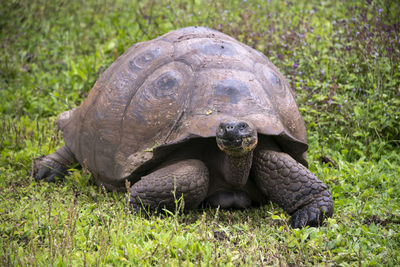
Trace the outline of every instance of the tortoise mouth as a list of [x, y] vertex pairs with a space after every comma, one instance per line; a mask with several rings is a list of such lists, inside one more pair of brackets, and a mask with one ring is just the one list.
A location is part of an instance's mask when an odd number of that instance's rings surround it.
[[252, 151], [256, 146], [258, 141], [256, 132], [254, 127], [245, 122], [229, 122], [225, 123], [220, 123], [217, 129], [216, 138], [217, 144], [220, 149], [229, 155], [240, 156]]
[[241, 139], [231, 140], [224, 139], [220, 138], [217, 137], [217, 144], [220, 149], [229, 155], [238, 156], [245, 154], [252, 151], [256, 147], [257, 143], [257, 137], [255, 136], [248, 136], [250, 137], [245, 137]]

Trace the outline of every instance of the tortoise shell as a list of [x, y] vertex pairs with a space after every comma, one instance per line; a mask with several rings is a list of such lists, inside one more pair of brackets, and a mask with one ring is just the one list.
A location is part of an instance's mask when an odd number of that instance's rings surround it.
[[110, 66], [96, 82], [87, 99], [77, 108], [61, 114], [57, 124], [63, 132], [65, 142], [80, 163], [89, 169], [98, 182], [112, 188], [116, 184], [123, 184], [124, 180], [151, 162], [157, 161], [162, 151], [172, 145], [184, 144], [189, 139], [215, 137], [216, 128], [221, 120], [228, 117], [233, 117], [252, 122], [260, 135], [273, 135], [283, 150], [306, 166], [305, 152], [307, 148], [305, 127], [293, 94], [286, 80], [278, 70], [263, 54], [220, 32], [202, 27], [189, 27], [170, 32], [153, 40], [133, 45]]

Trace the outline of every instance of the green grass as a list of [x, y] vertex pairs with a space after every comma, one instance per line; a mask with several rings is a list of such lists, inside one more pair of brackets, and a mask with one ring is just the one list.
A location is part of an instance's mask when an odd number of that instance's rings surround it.
[[[171, 265], [180, 266], [203, 265], [332, 265], [391, 266], [400, 265], [400, 32], [399, 3], [394, 1], [234, 1], [179, 0], [169, 3], [159, 0], [133, 1], [78, 1], [48, 0], [18, 1], [9, 0], [0, 5], [0, 154], [0, 266], [35, 265], [79, 266], [86, 265]], [[59, 113], [79, 105], [104, 69], [134, 43], [151, 39], [177, 28], [191, 25], [201, 25], [220, 30], [261, 51], [281, 70], [295, 90], [308, 131], [310, 169], [328, 185], [333, 196], [335, 207], [334, 216], [326, 221], [323, 227], [294, 230], [288, 227], [288, 215], [275, 205], [240, 211], [214, 210], [210, 209], [181, 213], [175, 212], [162, 216], [153, 216], [148, 220], [132, 215], [124, 200], [126, 196], [105, 192], [96, 186], [89, 174], [82, 170], [73, 170], [65, 180], [50, 184], [35, 181], [26, 175], [34, 157], [52, 152], [63, 144], [61, 134], [55, 130], [54, 121]], [[321, 157], [330, 158], [336, 166], [322, 161]]]

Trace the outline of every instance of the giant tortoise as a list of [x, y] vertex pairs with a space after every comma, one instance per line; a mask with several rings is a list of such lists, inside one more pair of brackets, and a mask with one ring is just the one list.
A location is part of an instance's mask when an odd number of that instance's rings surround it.
[[296, 228], [308, 225], [317, 226], [333, 213], [333, 201], [326, 185], [307, 169], [306, 154], [307, 147], [305, 126], [289, 84], [278, 70], [263, 54], [220, 32], [202, 27], [189, 27], [170, 32], [153, 40], [135, 44], [116, 60], [98, 79], [86, 100], [79, 107], [60, 114], [57, 124], [63, 133], [65, 145], [50, 155], [34, 159], [33, 170], [35, 179], [54, 180], [55, 176], [63, 177], [70, 166], [76, 163], [86, 167], [92, 174], [97, 184], [111, 190], [124, 191], [128, 180], [130, 185], [130, 202], [135, 210], [147, 209], [174, 208], [176, 197], [183, 197], [185, 210], [205, 205], [224, 208], [241, 208], [275, 202], [291, 215], [291, 225]]

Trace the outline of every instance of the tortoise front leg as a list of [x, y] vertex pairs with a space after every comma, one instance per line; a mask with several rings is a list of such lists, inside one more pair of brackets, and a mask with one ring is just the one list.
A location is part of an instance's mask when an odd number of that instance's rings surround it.
[[333, 212], [333, 201], [326, 185], [321, 181], [304, 166], [285, 153], [267, 150], [257, 150], [254, 157], [253, 171], [256, 182], [264, 194], [272, 201], [279, 205], [292, 216], [290, 222], [293, 228], [300, 228], [307, 225], [312, 226], [319, 226], [323, 221], [325, 217], [331, 217]]
[[207, 196], [209, 181], [209, 176], [208, 169], [202, 161], [193, 159], [189, 159], [167, 165], [143, 177], [130, 188], [130, 203], [136, 211], [149, 209], [154, 210], [164, 207], [171, 210], [175, 209], [175, 201], [183, 195], [184, 203], [184, 207], [189, 209], [197, 207]]
[[48, 182], [52, 182], [55, 181], [55, 177], [63, 178], [67, 174], [67, 170], [73, 165], [77, 162], [72, 152], [65, 146], [64, 146], [59, 149], [53, 153], [46, 156], [42, 156], [35, 159], [33, 163], [33, 177], [37, 180], [44, 179]]

